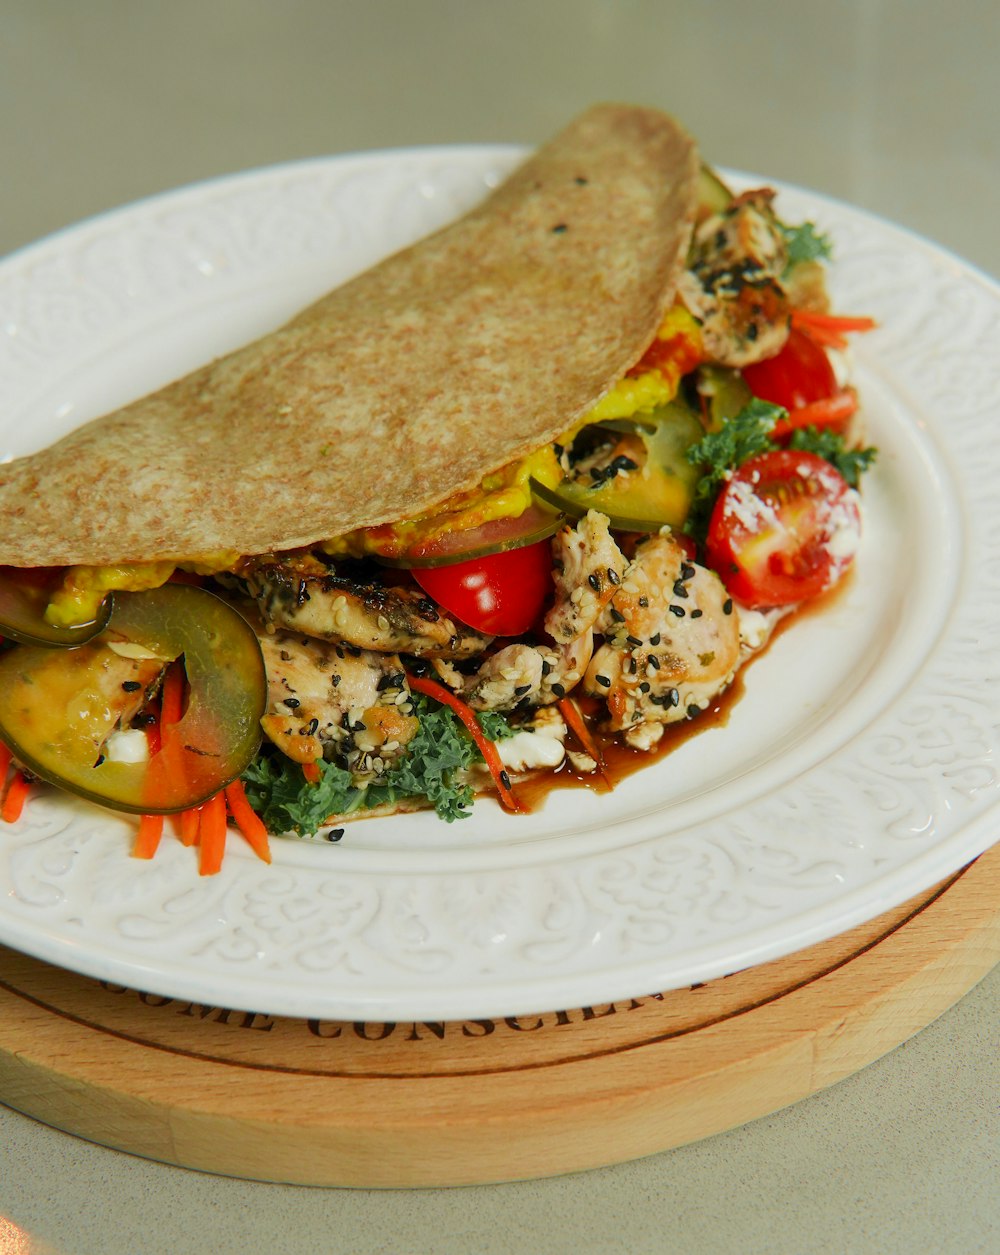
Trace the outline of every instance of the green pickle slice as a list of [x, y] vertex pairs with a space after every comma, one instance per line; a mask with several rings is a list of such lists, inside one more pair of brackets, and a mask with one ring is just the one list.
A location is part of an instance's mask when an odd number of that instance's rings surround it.
[[532, 480], [532, 490], [540, 500], [575, 517], [581, 517], [591, 509], [606, 514], [613, 530], [653, 533], [667, 525], [676, 530], [683, 526], [690, 510], [701, 469], [687, 460], [686, 451], [703, 437], [704, 431], [698, 416], [683, 401], [675, 400], [648, 413], [602, 425], [617, 430], [635, 430], [646, 447], [646, 460], [643, 467], [593, 485], [566, 478], [554, 489]]
[[[252, 628], [234, 608], [211, 593], [193, 586], [169, 583], [154, 590], [116, 594], [110, 620], [103, 634], [78, 648], [56, 649], [30, 644], [18, 645], [0, 656], [0, 736], [26, 768], [56, 786], [114, 809], [134, 813], [173, 813], [204, 802], [242, 772], [257, 750], [266, 699], [266, 680], [260, 647]], [[161, 751], [141, 762], [121, 762], [102, 757], [105, 745], [132, 699], [133, 707], [169, 663], [182, 657], [188, 688], [186, 708]]]

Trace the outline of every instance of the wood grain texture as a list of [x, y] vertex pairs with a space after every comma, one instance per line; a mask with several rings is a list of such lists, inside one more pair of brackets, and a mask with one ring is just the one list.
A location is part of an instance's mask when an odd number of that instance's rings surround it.
[[0, 1101], [48, 1123], [99, 1143], [186, 1167], [250, 1178], [320, 1185], [431, 1186], [544, 1176], [618, 1162], [683, 1144], [764, 1115], [830, 1085], [893, 1048], [942, 1013], [1000, 961], [1000, 847], [996, 847], [949, 881], [864, 926], [795, 955], [693, 988], [590, 1007], [494, 1020], [382, 1024], [300, 1020], [205, 1006], [99, 983], [0, 948]]

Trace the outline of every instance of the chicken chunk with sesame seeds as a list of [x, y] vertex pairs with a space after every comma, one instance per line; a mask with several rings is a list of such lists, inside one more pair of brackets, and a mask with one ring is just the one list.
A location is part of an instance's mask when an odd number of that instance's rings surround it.
[[287, 757], [304, 764], [326, 757], [350, 761], [366, 755], [389, 759], [398, 755], [417, 730], [418, 722], [411, 712], [406, 675], [398, 656], [348, 648], [287, 631], [268, 632], [258, 631], [268, 684], [268, 706], [261, 723], [265, 734]]
[[452, 619], [416, 586], [388, 583], [359, 564], [344, 563], [341, 570], [309, 553], [292, 557], [255, 559], [243, 566], [238, 577], [256, 600], [265, 622], [316, 638], [349, 644], [367, 650], [456, 659], [480, 654], [492, 639]]
[[545, 629], [556, 642], [563, 643], [575, 640], [591, 629], [619, 585], [626, 566], [626, 560], [610, 534], [608, 517], [592, 509], [572, 527], [563, 527], [553, 539], [555, 602], [545, 618]]
[[773, 190], [764, 188], [744, 193], [720, 214], [708, 218], [696, 232], [688, 265], [679, 285], [679, 296], [691, 314], [700, 322], [705, 348], [713, 362], [739, 368], [777, 354], [787, 338], [791, 305], [781, 282], [787, 259], [786, 240], [772, 208]]
[[586, 691], [607, 701], [609, 730], [620, 732], [633, 748], [651, 749], [660, 739], [665, 724], [686, 718], [704, 708], [731, 683], [740, 662], [739, 618], [717, 574], [688, 560], [671, 535], [662, 533], [641, 542], [598, 628], [605, 633], [605, 642], [593, 656], [584, 683]]
[[488, 657], [472, 676], [463, 675], [449, 660], [434, 660], [433, 664], [439, 679], [462, 697], [474, 709], [484, 711], [511, 711], [551, 705], [560, 700], [582, 680], [593, 652], [593, 632], [588, 629], [574, 641], [551, 647], [518, 643], [506, 646]]

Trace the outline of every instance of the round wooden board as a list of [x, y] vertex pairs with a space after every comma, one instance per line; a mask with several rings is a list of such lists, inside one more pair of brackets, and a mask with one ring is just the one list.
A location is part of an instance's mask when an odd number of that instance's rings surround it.
[[794, 955], [701, 986], [599, 1006], [495, 1020], [386, 1024], [296, 1020], [183, 1002], [100, 983], [0, 948], [0, 1101], [49, 1124], [111, 1147], [186, 1167], [247, 1178], [304, 1184], [379, 1187], [457, 1185], [551, 1175], [624, 1161], [710, 1135], [780, 1108], [839, 1080], [891, 1049], [941, 1014], [1000, 961], [1000, 850], [999, 845], [937, 888], [858, 929]]

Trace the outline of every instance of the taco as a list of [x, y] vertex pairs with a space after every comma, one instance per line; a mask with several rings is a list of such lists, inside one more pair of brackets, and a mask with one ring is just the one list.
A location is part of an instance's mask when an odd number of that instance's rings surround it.
[[[602, 738], [649, 751], [668, 725], [707, 710], [787, 608], [831, 586], [851, 564], [860, 518], [850, 467], [852, 393], [839, 383], [816, 337], [832, 333], [815, 249], [791, 256], [803, 237], [777, 219], [768, 188], [733, 197], [677, 123], [657, 111], [608, 104], [591, 109], [537, 153], [470, 214], [329, 293], [276, 331], [4, 468], [0, 480], [0, 625], [17, 643], [0, 657], [0, 734], [22, 769], [107, 805], [145, 815], [192, 810], [223, 791], [242, 812], [242, 785], [271, 831], [317, 832], [338, 816], [432, 805], [447, 819], [466, 813], [474, 791], [491, 783], [514, 810], [518, 773], [563, 767], [600, 779]], [[803, 317], [830, 374], [818, 396], [790, 406], [752, 386], [753, 372], [801, 347]], [[828, 447], [803, 448], [795, 415], [811, 405]], [[718, 450], [746, 432], [760, 464]], [[789, 510], [802, 536], [789, 542]]]

